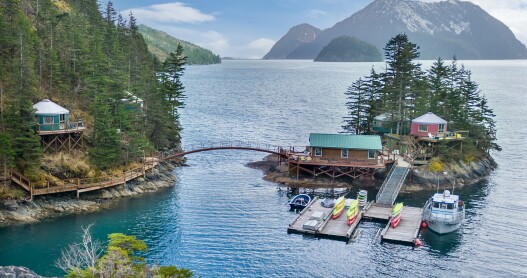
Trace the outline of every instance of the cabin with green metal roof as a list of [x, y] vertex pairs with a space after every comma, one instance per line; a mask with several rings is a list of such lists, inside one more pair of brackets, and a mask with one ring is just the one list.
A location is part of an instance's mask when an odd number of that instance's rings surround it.
[[352, 162], [361, 161], [367, 164], [377, 164], [379, 154], [382, 150], [381, 138], [377, 135], [361, 135], [339, 134], [327, 134], [311, 133], [309, 137], [310, 146], [309, 146], [311, 157], [314, 161], [329, 161]]

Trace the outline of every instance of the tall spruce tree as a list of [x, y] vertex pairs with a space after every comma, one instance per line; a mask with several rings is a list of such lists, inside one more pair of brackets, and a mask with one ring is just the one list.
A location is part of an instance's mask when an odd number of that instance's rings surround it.
[[347, 100], [346, 104], [348, 111], [348, 116], [344, 117], [344, 121], [345, 125], [341, 127], [343, 127], [344, 132], [348, 133], [357, 134], [364, 134], [367, 130], [367, 123], [371, 109], [370, 103], [371, 97], [367, 94], [369, 93], [367, 84], [360, 78], [350, 86], [348, 88], [346, 92]]
[[421, 72], [420, 64], [414, 64], [413, 60], [419, 57], [419, 47], [415, 44], [410, 42], [405, 34], [398, 34], [388, 42], [384, 49], [385, 53], [385, 59], [387, 63], [387, 67], [385, 75], [385, 86], [384, 88], [386, 96], [385, 100], [387, 112], [394, 116], [397, 123], [396, 134], [400, 134], [403, 120], [413, 114], [412, 110], [415, 106], [412, 102], [417, 97], [413, 95], [419, 93], [415, 87], [416, 79], [424, 75]]

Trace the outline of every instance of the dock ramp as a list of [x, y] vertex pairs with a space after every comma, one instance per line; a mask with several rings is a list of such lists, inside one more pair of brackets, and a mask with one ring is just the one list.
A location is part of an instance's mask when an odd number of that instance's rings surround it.
[[401, 163], [393, 165], [387, 177], [383, 183], [376, 197], [376, 203], [380, 205], [392, 206], [401, 188], [404, 183], [410, 169], [410, 165]]

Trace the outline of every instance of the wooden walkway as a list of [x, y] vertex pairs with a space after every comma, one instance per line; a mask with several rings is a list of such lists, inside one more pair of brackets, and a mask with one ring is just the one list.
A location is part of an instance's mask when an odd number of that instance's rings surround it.
[[86, 179], [67, 179], [52, 183], [48, 182], [32, 182], [19, 172], [14, 170], [10, 170], [10, 177], [13, 182], [17, 184], [30, 193], [31, 199], [33, 199], [33, 196], [76, 191], [78, 199], [81, 193], [111, 187], [123, 184], [138, 177], [146, 175], [146, 171], [151, 170], [159, 164], [159, 160], [153, 157], [148, 159], [139, 167], [125, 172], [121, 175], [113, 176], [101, 177]]
[[[326, 208], [321, 206], [321, 200], [316, 197], [295, 219], [291, 224], [289, 224], [288, 232], [293, 233], [311, 234], [315, 235], [347, 240], [349, 239], [361, 220], [362, 216], [362, 212], [357, 216], [357, 220], [350, 226], [347, 225], [346, 208], [344, 211], [337, 219], [331, 219], [331, 215], [333, 208]], [[321, 212], [324, 214], [322, 221], [318, 221], [318, 222], [314, 229], [303, 226], [309, 221], [318, 213]]]

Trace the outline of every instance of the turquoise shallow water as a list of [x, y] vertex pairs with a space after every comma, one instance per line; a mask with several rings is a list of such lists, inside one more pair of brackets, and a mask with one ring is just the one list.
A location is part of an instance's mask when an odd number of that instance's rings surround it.
[[[493, 155], [500, 166], [489, 179], [478, 184], [456, 190], [467, 203], [467, 219], [460, 230], [445, 237], [425, 232], [421, 236], [424, 244], [420, 249], [380, 242], [375, 236], [383, 224], [365, 222], [360, 224], [361, 236], [353, 244], [286, 233], [287, 225], [295, 216], [287, 207], [288, 196], [274, 184], [263, 180], [261, 171], [243, 166], [249, 162], [261, 159], [264, 154], [241, 151], [221, 151], [195, 154], [188, 157], [188, 166], [175, 169], [178, 180], [173, 188], [135, 198], [118, 201], [111, 209], [96, 213], [62, 217], [33, 224], [0, 228], [0, 265], [25, 265], [44, 275], [59, 275], [60, 271], [52, 267], [62, 248], [80, 238], [81, 226], [94, 223], [94, 236], [101, 239], [111, 232], [130, 233], [146, 241], [150, 249], [146, 254], [149, 261], [186, 267], [204, 277], [288, 277], [415, 276], [442, 277], [450, 275], [463, 276], [526, 276], [527, 248], [527, 210], [526, 161], [522, 160], [527, 134], [525, 127], [527, 97], [524, 93], [527, 83], [527, 61], [466, 61], [465, 66], [473, 71], [473, 76], [497, 113], [498, 137], [504, 151]], [[360, 76], [369, 73], [370, 63], [316, 63], [304, 61], [225, 61], [222, 65], [188, 67], [184, 77], [188, 100], [181, 116], [184, 144], [233, 140], [257, 141], [279, 145], [306, 145], [309, 132], [339, 132], [344, 109], [346, 87]], [[399, 199], [417, 206], [424, 204], [431, 192], [400, 195]]]

